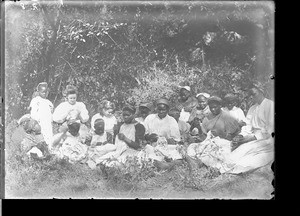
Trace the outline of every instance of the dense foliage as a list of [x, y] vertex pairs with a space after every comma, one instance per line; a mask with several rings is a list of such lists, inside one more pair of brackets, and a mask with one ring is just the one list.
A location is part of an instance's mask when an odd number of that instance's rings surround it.
[[273, 96], [273, 84], [269, 77], [273, 74], [273, 57], [274, 9], [271, 3], [256, 3], [248, 4], [242, 3], [214, 4], [190, 2], [185, 4], [153, 3], [125, 4], [121, 3], [99, 2], [70, 4], [26, 3], [19, 4], [7, 4], [5, 12], [5, 69], [7, 122], [18, 117], [25, 113], [35, 86], [42, 81], [47, 81], [50, 85], [49, 99], [57, 106], [63, 97], [63, 90], [67, 84], [75, 84], [79, 90], [79, 100], [85, 102], [92, 115], [99, 101], [106, 99], [114, 101], [119, 109], [126, 102], [136, 104], [144, 100], [153, 100], [161, 96], [165, 96], [175, 101], [179, 82], [186, 81], [191, 85], [194, 93], [202, 91], [222, 96], [228, 92], [236, 92], [245, 103], [247, 86], [255, 79], [262, 81], [269, 89], [269, 97]]

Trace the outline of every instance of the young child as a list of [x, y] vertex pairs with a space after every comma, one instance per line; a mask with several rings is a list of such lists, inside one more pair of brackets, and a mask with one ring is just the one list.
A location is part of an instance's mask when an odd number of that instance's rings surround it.
[[207, 104], [207, 101], [210, 95], [206, 93], [200, 93], [196, 95], [198, 102], [198, 106], [194, 108], [193, 109], [189, 118], [188, 123], [191, 125], [190, 130], [193, 134], [198, 134], [199, 130], [200, 130], [200, 126], [204, 118], [210, 114], [210, 112], [209, 108]]
[[106, 131], [105, 130], [105, 124], [104, 120], [100, 118], [101, 119], [96, 119], [93, 126], [95, 130], [91, 130], [88, 137], [87, 138], [87, 143], [94, 147], [95, 146], [99, 146], [104, 145], [108, 143], [113, 143], [113, 138], [111, 134]]
[[99, 158], [100, 158], [104, 155], [112, 151], [116, 150], [116, 146], [113, 143], [113, 138], [111, 134], [105, 131], [105, 123], [103, 119], [96, 119], [94, 125], [94, 130], [91, 130], [87, 141], [85, 143], [91, 146], [88, 149], [88, 158], [87, 162], [88, 166], [92, 169], [96, 168], [96, 166], [99, 162]]
[[46, 82], [38, 83], [37, 90], [34, 94], [29, 106], [30, 112], [30, 116], [32, 119], [37, 121], [41, 128], [41, 134], [43, 135], [44, 139], [48, 146], [50, 146], [52, 142], [53, 136], [52, 123], [52, 119], [53, 105], [47, 98], [49, 91], [48, 85]]
[[67, 126], [62, 126], [61, 131], [63, 131], [59, 133], [54, 136], [53, 142], [53, 146], [55, 154], [60, 158], [66, 158], [72, 163], [83, 161], [86, 159], [88, 147], [84, 144], [85, 142], [85, 136], [81, 136], [79, 132], [80, 128], [81, 125], [79, 121], [78, 121], [71, 120], [67, 122]]
[[113, 136], [114, 136], [114, 126], [118, 123], [116, 118], [113, 114], [115, 107], [114, 103], [111, 102], [107, 100], [103, 100], [105, 101], [102, 101], [99, 107], [99, 112], [92, 117], [91, 122], [91, 126], [92, 130], [95, 130], [94, 125], [96, 120], [101, 118], [102, 119], [104, 120], [105, 126], [105, 131], [109, 133]]

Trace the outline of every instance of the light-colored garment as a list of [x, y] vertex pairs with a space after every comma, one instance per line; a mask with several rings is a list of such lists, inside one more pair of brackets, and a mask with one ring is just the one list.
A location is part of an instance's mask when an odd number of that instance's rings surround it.
[[[117, 165], [121, 163], [125, 163], [127, 159], [127, 157], [132, 157], [136, 156], [139, 152], [139, 151], [133, 149], [128, 146], [124, 141], [119, 139], [117, 135], [115, 141], [115, 147], [110, 148], [111, 146], [108, 147], [113, 151], [110, 151], [102, 156], [97, 158], [96, 163], [97, 164], [102, 163], [106, 165], [107, 166], [113, 166]], [[120, 128], [119, 133], [123, 133], [127, 138], [135, 142], [136, 138], [135, 139], [136, 132], [135, 125], [134, 123], [130, 124], [124, 124], [126, 123], [122, 124]]]
[[[206, 140], [201, 143], [191, 144], [188, 148], [187, 155], [198, 158], [208, 165], [218, 168], [221, 173], [233, 173], [237, 174], [261, 167], [271, 163], [274, 159], [274, 139], [271, 135], [274, 129], [274, 105], [272, 101], [265, 98], [260, 105], [255, 105], [250, 108], [247, 115], [249, 125], [243, 127], [248, 128], [240, 133], [244, 135], [253, 135], [258, 139], [241, 145], [233, 151], [229, 153], [230, 149], [229, 141], [220, 138], [218, 142], [223, 143], [222, 148], [226, 150], [225, 152], [220, 150], [220, 148], [203, 148], [207, 145], [212, 145], [214, 139], [211, 135], [206, 138]], [[213, 162], [209, 161], [201, 156], [204, 152], [213, 155], [209, 158], [216, 158]]]
[[199, 159], [205, 164], [208, 166], [216, 168], [222, 173], [227, 172], [232, 169], [233, 165], [233, 164], [228, 163], [227, 159], [229, 156], [231, 152], [231, 142], [225, 139], [223, 139], [219, 137], [214, 137], [210, 131], [207, 135], [207, 137], [203, 142], [199, 143], [193, 143], [188, 146], [187, 153], [190, 157]]
[[190, 129], [190, 125], [186, 122], [179, 120], [178, 123], [180, 133], [181, 137], [181, 141], [185, 142], [186, 141], [188, 140], [189, 133]]
[[272, 132], [274, 132], [274, 103], [273, 101], [266, 98], [261, 102], [263, 103], [259, 104], [256, 104], [250, 107], [250, 109], [249, 109], [246, 117], [246, 121], [247, 125], [242, 128], [242, 135], [246, 135], [250, 133], [254, 134], [257, 139], [266, 139], [271, 137]]
[[240, 128], [238, 123], [236, 119], [235, 119], [227, 113], [221, 110], [220, 114], [216, 116], [213, 116], [213, 114], [211, 114], [204, 118], [201, 127], [203, 132], [207, 134], [210, 131], [215, 131], [217, 135], [218, 136], [222, 138], [227, 138], [230, 134], [230, 136], [234, 136], [238, 134], [240, 132]]
[[151, 114], [146, 117], [144, 124], [146, 132], [146, 134], [150, 134], [154, 133], [158, 135], [159, 136], [164, 137], [167, 139], [173, 138], [176, 141], [180, 141], [180, 133], [178, 124], [174, 118], [168, 115], [166, 115], [166, 117], [162, 119], [161, 120], [158, 116], [158, 114]]
[[137, 117], [139, 118], [135, 118], [136, 121], [144, 125], [145, 119], [141, 117]]
[[243, 111], [241, 108], [234, 106], [230, 111], [227, 107], [223, 108], [224, 111], [228, 113], [233, 117], [239, 122], [243, 121], [243, 122], [247, 123], [245, 122], [247, 121]]
[[190, 116], [193, 109], [198, 106], [198, 101], [195, 97], [191, 96], [184, 102], [181, 102], [179, 101], [177, 106], [179, 110], [181, 110], [179, 121], [180, 120], [187, 122], [188, 121]]
[[53, 140], [52, 118], [53, 104], [47, 99], [45, 99], [39, 96], [36, 96], [31, 100], [30, 105], [31, 110], [30, 115], [32, 119], [36, 120], [39, 124], [41, 128], [41, 132], [47, 145], [51, 145], [51, 144]]
[[189, 117], [188, 122], [190, 122], [194, 120], [196, 118], [200, 119], [201, 123], [203, 120], [203, 119], [211, 113], [209, 107], [210, 106], [207, 106], [202, 110], [197, 109], [197, 107], [194, 107]]
[[100, 115], [100, 113], [98, 113], [94, 115], [91, 119], [91, 126], [92, 130], [95, 130], [94, 125], [95, 121], [98, 119], [103, 119], [105, 123], [105, 131], [111, 133], [113, 136], [113, 131], [114, 125], [118, 124], [117, 123], [117, 120], [115, 116], [108, 117]]
[[73, 163], [80, 162], [86, 159], [87, 155], [88, 146], [84, 145], [83, 142], [83, 138], [79, 136], [74, 137], [68, 132], [67, 132], [60, 142], [62, 144], [61, 145], [55, 153], [59, 158], [67, 157], [70, 163]]
[[76, 110], [79, 112], [79, 115], [81, 119], [81, 122], [84, 123], [88, 121], [89, 119], [89, 115], [85, 105], [83, 102], [77, 102], [73, 105], [72, 105], [68, 102], [66, 101], [59, 104], [54, 111], [53, 116], [53, 121], [58, 122], [56, 123], [61, 123], [65, 122], [66, 118], [69, 114], [71, 111]]

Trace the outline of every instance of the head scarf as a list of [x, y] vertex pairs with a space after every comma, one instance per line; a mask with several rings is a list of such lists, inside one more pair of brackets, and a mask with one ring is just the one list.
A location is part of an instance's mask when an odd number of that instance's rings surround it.
[[191, 91], [191, 87], [189, 86], [180, 86], [180, 89], [185, 89], [190, 92]]
[[163, 104], [169, 107], [170, 107], [169, 101], [167, 99], [161, 98], [162, 99], [158, 99], [156, 102], [156, 105]]
[[141, 107], [145, 107], [149, 109], [150, 111], [152, 107], [151, 103], [148, 103], [144, 102], [146, 103], [142, 103], [138, 106]]
[[200, 96], [203, 96], [208, 99], [210, 96], [210, 94], [206, 93], [202, 92], [204, 93], [198, 93], [196, 96], [196, 98]]
[[45, 87], [47, 90], [48, 86], [47, 82], [42, 82], [38, 84], [36, 88], [36, 91], [41, 91], [39, 90], [43, 87]]

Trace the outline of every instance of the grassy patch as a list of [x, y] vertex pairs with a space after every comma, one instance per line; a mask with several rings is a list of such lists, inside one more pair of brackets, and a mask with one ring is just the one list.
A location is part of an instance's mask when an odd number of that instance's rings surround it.
[[8, 131], [9, 142], [6, 142], [6, 177], [5, 181], [6, 197], [11, 198], [104, 198], [170, 198], [186, 198], [190, 199], [215, 198], [253, 198], [270, 199], [273, 189], [271, 182], [273, 178], [273, 174], [270, 168], [260, 169], [254, 172], [242, 175], [231, 175], [227, 174], [217, 175], [213, 169], [205, 168], [199, 169], [196, 174], [190, 175], [186, 161], [176, 166], [170, 171], [159, 171], [149, 162], [144, 161], [141, 167], [138, 163], [137, 160], [133, 158], [122, 165], [124, 166], [111, 168], [107, 167], [98, 167], [94, 171], [84, 164], [71, 164], [65, 160], [53, 158], [47, 161], [38, 161], [28, 158], [21, 154], [19, 147], [21, 141], [24, 134], [21, 129], [16, 128], [12, 131]]

